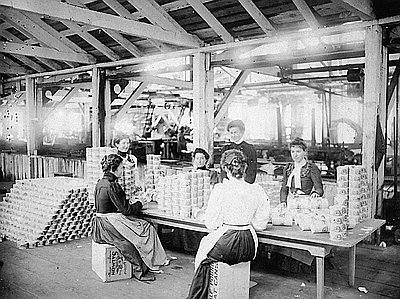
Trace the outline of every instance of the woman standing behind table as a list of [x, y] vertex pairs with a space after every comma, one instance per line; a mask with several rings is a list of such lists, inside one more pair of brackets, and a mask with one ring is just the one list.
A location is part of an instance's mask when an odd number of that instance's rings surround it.
[[[283, 174], [282, 186], [280, 192], [280, 200], [281, 204], [286, 205], [289, 197], [293, 198], [298, 195], [308, 195], [314, 198], [322, 196], [324, 193], [320, 169], [306, 158], [307, 152], [307, 146], [303, 139], [299, 138], [295, 138], [290, 144], [291, 155], [293, 162], [289, 163], [284, 169]], [[278, 250], [273, 250], [309, 266], [311, 266], [313, 260], [313, 256], [308, 251], [285, 248], [281, 248]], [[288, 261], [287, 258], [284, 258], [282, 267], [294, 269], [294, 273], [298, 269], [300, 265], [294, 261]]]
[[216, 184], [210, 195], [207, 208], [205, 214], [205, 223], [207, 228], [215, 230], [201, 240], [200, 246], [195, 259], [195, 273], [190, 289], [188, 298], [194, 298], [198, 299], [207, 298], [208, 294], [210, 263], [220, 261], [230, 265], [253, 260], [256, 254], [258, 245], [258, 241], [255, 230], [262, 230], [266, 229], [269, 216], [269, 204], [268, 197], [259, 185], [252, 185], [244, 181], [244, 176], [247, 166], [246, 157], [239, 151], [234, 149], [224, 152], [221, 158], [221, 166], [226, 172], [229, 179], [220, 184]]
[[94, 242], [102, 244], [109, 244], [114, 245], [131, 264], [134, 277], [140, 280], [155, 280], [154, 274], [148, 272], [159, 271], [159, 267], [168, 263], [167, 257], [155, 229], [147, 221], [134, 217], [139, 213], [142, 208], [142, 202], [138, 201], [132, 204], [126, 199], [126, 195], [121, 186], [117, 183], [117, 179], [122, 173], [123, 166], [121, 157], [115, 154], [111, 154], [103, 157], [101, 164], [104, 174], [103, 178], [98, 181], [95, 188], [95, 201], [96, 215], [93, 220], [93, 227], [92, 238]]
[[133, 155], [128, 153], [128, 152], [130, 148], [130, 138], [128, 135], [122, 134], [124, 135], [117, 136], [114, 140], [114, 144], [117, 149], [117, 154], [121, 156], [126, 164], [137, 167], [137, 158]]

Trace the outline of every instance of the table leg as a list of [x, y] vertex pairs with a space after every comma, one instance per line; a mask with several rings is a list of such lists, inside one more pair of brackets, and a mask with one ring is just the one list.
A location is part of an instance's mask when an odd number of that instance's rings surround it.
[[317, 299], [323, 299], [324, 297], [324, 257], [321, 257], [317, 256], [316, 259], [317, 278], [317, 284], [316, 282], [317, 288]]
[[356, 253], [356, 246], [354, 246], [350, 248], [349, 253], [349, 284], [350, 286], [354, 286], [355, 282], [355, 271]]

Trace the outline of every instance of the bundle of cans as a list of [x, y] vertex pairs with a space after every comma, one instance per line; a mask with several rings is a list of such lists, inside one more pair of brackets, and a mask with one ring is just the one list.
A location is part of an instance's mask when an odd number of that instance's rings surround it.
[[202, 207], [207, 205], [211, 190], [209, 171], [198, 170], [200, 171], [184, 172], [174, 175], [168, 175], [161, 177], [157, 186], [157, 200], [159, 209], [163, 211], [167, 214], [183, 218], [194, 218], [194, 212]]
[[339, 166], [337, 169], [337, 194], [334, 198], [334, 204], [343, 206], [346, 208], [344, 213], [346, 225], [350, 228], [354, 228], [357, 224], [370, 217], [371, 195], [369, 185], [367, 179], [367, 172], [365, 167], [357, 165], [353, 165], [349, 166]]
[[145, 181], [145, 186], [146, 190], [152, 189], [156, 189], [156, 185], [158, 184], [159, 179], [161, 175], [161, 155], [149, 154], [147, 155], [146, 156], [146, 160]]
[[84, 180], [80, 179], [63, 177], [52, 177], [48, 178], [17, 180], [10, 192], [6, 194], [3, 202], [0, 202], [0, 235], [3, 239], [7, 239], [16, 242], [19, 246], [32, 247], [42, 245], [49, 245], [53, 243], [66, 241], [89, 236], [91, 232], [91, 222], [95, 209], [93, 203], [89, 202], [88, 195], [87, 185]]

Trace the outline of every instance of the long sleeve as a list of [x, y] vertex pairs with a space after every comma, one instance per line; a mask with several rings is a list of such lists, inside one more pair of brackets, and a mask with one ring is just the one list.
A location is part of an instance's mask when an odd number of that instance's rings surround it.
[[312, 164], [310, 173], [311, 177], [315, 191], [314, 191], [311, 193], [317, 192], [319, 196], [323, 196], [324, 192], [323, 187], [321, 175], [321, 173], [319, 169], [316, 165]]
[[138, 214], [142, 207], [142, 203], [138, 201], [133, 204], [129, 204], [129, 200], [126, 200], [126, 195], [124, 191], [118, 183], [115, 182], [111, 183], [110, 182], [109, 197], [118, 210], [120, 212], [124, 215], [133, 215]]
[[253, 145], [249, 144], [247, 144], [247, 149], [245, 153], [248, 157], [248, 168], [246, 172], [245, 181], [251, 184], [253, 184], [255, 182], [257, 171], [257, 154], [255, 149]]
[[256, 198], [258, 198], [259, 204], [258, 208], [256, 210], [253, 218], [251, 221], [251, 223], [256, 231], [258, 231], [265, 230], [267, 227], [267, 223], [269, 218], [270, 212], [270, 203], [268, 195], [264, 192], [261, 186], [257, 185], [257, 189], [255, 193]]
[[289, 165], [290, 164], [286, 165], [283, 171], [283, 176], [282, 183], [280, 191], [280, 202], [282, 203], [286, 203], [287, 201], [288, 192], [289, 188], [286, 186], [288, 178], [287, 174], [287, 170]]
[[216, 184], [214, 188], [211, 192], [207, 207], [205, 214], [205, 224], [207, 228], [215, 230], [223, 224], [222, 210], [221, 195], [221, 190], [222, 184]]

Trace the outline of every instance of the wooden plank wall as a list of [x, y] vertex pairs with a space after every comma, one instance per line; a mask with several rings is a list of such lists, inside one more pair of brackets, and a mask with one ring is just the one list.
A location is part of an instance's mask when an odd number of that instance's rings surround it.
[[72, 173], [74, 177], [84, 178], [85, 168], [86, 162], [81, 160], [56, 157], [32, 156], [10, 153], [0, 153], [0, 175], [3, 181], [12, 181], [30, 178], [36, 178], [53, 177], [55, 173]]

